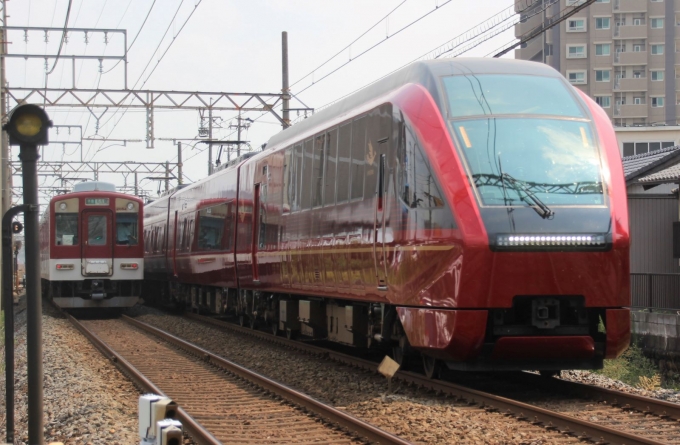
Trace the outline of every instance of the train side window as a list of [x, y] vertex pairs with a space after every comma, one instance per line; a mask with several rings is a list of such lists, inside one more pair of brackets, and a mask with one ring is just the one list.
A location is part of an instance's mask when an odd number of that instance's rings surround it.
[[402, 128], [398, 151], [400, 163], [402, 167], [400, 190], [400, 196], [407, 205], [412, 208], [437, 208], [444, 207], [444, 201], [434, 173], [413, 129], [410, 125], [404, 124]]
[[326, 155], [325, 157], [326, 163], [324, 175], [325, 178], [323, 206], [333, 205], [335, 202], [335, 198], [337, 155], [337, 151], [338, 129], [336, 128], [326, 134], [326, 142], [325, 147]]
[[295, 178], [295, 182], [294, 180], [292, 186], [294, 188], [293, 193], [293, 200], [292, 211], [296, 211], [300, 210], [301, 196], [301, 188], [303, 172], [303, 144], [296, 144], [294, 150], [295, 162], [293, 178]]
[[336, 203], [338, 204], [346, 202], [349, 197], [349, 185], [351, 156], [350, 155], [351, 149], [352, 123], [348, 123], [340, 127], [339, 131], [338, 148], [337, 184], [337, 192]]
[[227, 213], [227, 203], [218, 205], [199, 210], [197, 248], [200, 250], [219, 250], [222, 245], [222, 239], [224, 234], [225, 220]]
[[56, 245], [78, 245], [78, 213], [55, 213], [55, 241]]
[[185, 217], [182, 221], [181, 226], [181, 230], [178, 230], [178, 236], [177, 249], [178, 251], [182, 251], [184, 250], [184, 246], [186, 235], [187, 225], [187, 221]]
[[312, 178], [313, 170], [312, 172], [313, 146], [313, 140], [310, 139], [304, 142], [304, 158], [302, 171], [301, 196], [301, 209], [306, 210], [311, 208], [312, 192]]
[[161, 227], [161, 252], [164, 253], [166, 252], [166, 235], [165, 237], [166, 231], [166, 227], [165, 225]]
[[189, 251], [191, 250], [191, 246], [193, 245], [194, 236], [195, 232], [194, 230], [195, 226], [195, 221], [196, 220], [192, 219], [189, 222], [189, 227], [186, 246], [186, 250]]
[[364, 116], [353, 121], [352, 130], [352, 136], [351, 153], [352, 157], [351, 170], [351, 200], [363, 198], [364, 192], [364, 173], [365, 167], [367, 118]]
[[325, 154], [324, 144], [325, 134], [322, 133], [314, 137], [314, 151], [312, 181], [313, 181], [312, 186], [313, 196], [312, 207], [320, 207], [323, 203], [322, 199], [323, 185], [323, 170], [325, 162], [324, 156]]
[[106, 245], [107, 241], [107, 219], [105, 215], [88, 215], [88, 245], [93, 246], [99, 246]]
[[293, 189], [291, 186], [291, 178], [295, 177], [293, 170], [294, 164], [291, 164], [291, 146], [285, 149], [284, 155], [283, 176], [283, 204], [282, 213], [288, 213], [291, 209], [291, 205], [292, 199], [291, 192]]
[[126, 245], [138, 245], [138, 214], [134, 213], [116, 213], [116, 243]]

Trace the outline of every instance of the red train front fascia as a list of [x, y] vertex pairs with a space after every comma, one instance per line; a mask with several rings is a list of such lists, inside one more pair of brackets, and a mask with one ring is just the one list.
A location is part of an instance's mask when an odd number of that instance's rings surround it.
[[[166, 294], [177, 301], [218, 311], [233, 310], [244, 319], [269, 323], [274, 327], [360, 346], [374, 344], [392, 346], [397, 359], [413, 348], [456, 369], [568, 369], [601, 367], [603, 358], [619, 356], [629, 343], [629, 237], [625, 184], [615, 136], [607, 115], [590, 99], [574, 90], [558, 73], [544, 65], [517, 61], [460, 59], [417, 64], [270, 139], [268, 149], [152, 204], [165, 219], [166, 241], [157, 278], [174, 282]], [[223, 240], [207, 255], [218, 268], [210, 277], [200, 272], [207, 253], [198, 249], [201, 203], [214, 200], [235, 205], [226, 211]], [[541, 90], [548, 82], [553, 93], [531, 103], [546, 110], [512, 110], [519, 96], [505, 100], [496, 92], [504, 80]], [[474, 101], [446, 83], [451, 80], [469, 82]], [[462, 109], [480, 106], [481, 112], [456, 114], [450, 103], [463, 104]]]

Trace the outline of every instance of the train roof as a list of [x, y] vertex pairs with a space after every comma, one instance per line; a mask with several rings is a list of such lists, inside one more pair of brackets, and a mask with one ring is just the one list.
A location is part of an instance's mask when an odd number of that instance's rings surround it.
[[560, 73], [546, 64], [521, 60], [492, 58], [450, 58], [446, 59], [415, 62], [399, 70], [316, 113], [307, 119], [278, 133], [270, 138], [268, 142], [268, 147], [275, 147], [291, 139], [296, 139], [305, 133], [326, 122], [348, 113], [365, 103], [376, 99], [409, 83], [422, 85], [429, 91], [440, 109], [444, 109], [441, 101], [443, 97], [439, 93], [438, 78], [445, 76], [470, 73], [503, 74], [520, 74], [562, 78]]

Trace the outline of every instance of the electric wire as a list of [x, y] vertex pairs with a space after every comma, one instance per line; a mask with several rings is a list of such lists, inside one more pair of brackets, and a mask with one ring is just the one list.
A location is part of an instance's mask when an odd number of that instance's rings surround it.
[[[127, 51], [129, 52], [139, 36], [145, 25], [156, 3], [156, 0], [153, 0], [153, 1], [149, 9], [141, 26], [133, 39], [132, 43], [128, 46]], [[113, 70], [121, 61], [122, 60], [118, 60], [110, 69], [102, 73], [102, 74], [106, 74]], [[122, 22], [122, 17], [121, 20]]]
[[[193, 9], [180, 28], [177, 33], [172, 39], [170, 43], [159, 59], [154, 67], [141, 86], [143, 87], [150, 78], [173, 44], [195, 12], [198, 7], [202, 2], [202, 0], [198, 0]], [[173, 17], [171, 22], [158, 45], [138, 79], [135, 83], [132, 88], [134, 90], [141, 79], [144, 75], [144, 73], [153, 59], [153, 55], [157, 52], [180, 9], [184, 2], [184, 0], [182, 0]], [[127, 107], [123, 112], [123, 113], [105, 139], [108, 139], [125, 115], [127, 111]], [[104, 125], [105, 125], [112, 120], [115, 113], [114, 114]], [[95, 152], [94, 157], [97, 152]]]
[[340, 50], [320, 65], [311, 71], [306, 75], [302, 77], [289, 86], [291, 88], [303, 80], [308, 77], [349, 48], [360, 39], [386, 19], [408, 0], [404, 0], [400, 3], [381, 19], [369, 28], [363, 33], [346, 46]]
[[54, 63], [52, 67], [46, 74], [46, 88], [47, 86], [47, 78], [54, 70], [59, 59], [63, 46], [67, 29], [72, 4], [72, 0], [69, 0], [67, 10], [62, 36], [60, 40], [60, 44]]
[[441, 10], [442, 7], [452, 2], [454, 0], [447, 0], [441, 5], [423, 15], [401, 28], [391, 35], [370, 47], [336, 68], [319, 79], [313, 82], [309, 85], [301, 90], [296, 93], [300, 94], [333, 74], [368, 52], [379, 46], [390, 38], [400, 33], [436, 11]]
[[[439, 56], [442, 47], [449, 45], [473, 31], [485, 28], [485, 24], [504, 14], [508, 10], [515, 7], [504, 8], [504, 9], [465, 31], [457, 36], [416, 58], [369, 83], [325, 104], [317, 109], [318, 110], [323, 109], [363, 89], [380, 81], [413, 63], [429, 56], [435, 58]], [[499, 24], [495, 24], [485, 29], [467, 40], [471, 40], [483, 35]], [[528, 0], [532, 6], [537, 0]], [[500, 23], [501, 23], [508, 19], [503, 19]], [[559, 0], [550, 0], [554, 2]]]

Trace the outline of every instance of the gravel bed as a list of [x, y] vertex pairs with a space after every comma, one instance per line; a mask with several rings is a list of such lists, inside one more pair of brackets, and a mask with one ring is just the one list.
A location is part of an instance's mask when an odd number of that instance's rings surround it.
[[600, 374], [588, 371], [575, 370], [571, 371], [562, 371], [560, 377], [561, 379], [582, 383], [598, 386], [605, 388], [648, 397], [655, 398], [675, 403], [680, 403], [680, 392], [669, 389], [660, 389], [651, 391], [631, 386], [620, 381], [609, 378]]
[[237, 333], [226, 333], [215, 328], [148, 308], [136, 308], [131, 314], [140, 320], [160, 328], [253, 370], [299, 390], [415, 443], [432, 444], [529, 444], [578, 443], [578, 440], [501, 414], [435, 395], [424, 390], [403, 386], [395, 385], [391, 394], [387, 395], [387, 384], [384, 378], [351, 367], [275, 345], [268, 345], [251, 337]]
[[[135, 386], [108, 361], [55, 309], [43, 300], [44, 427], [46, 443], [53, 441], [74, 444], [128, 445], [139, 443], [137, 410], [139, 393]], [[27, 444], [27, 402], [26, 333], [25, 311], [17, 315], [15, 341], [15, 444]], [[0, 444], [6, 436], [4, 345], [0, 349], [3, 359], [0, 389]]]

